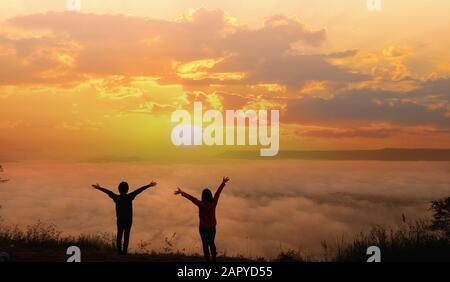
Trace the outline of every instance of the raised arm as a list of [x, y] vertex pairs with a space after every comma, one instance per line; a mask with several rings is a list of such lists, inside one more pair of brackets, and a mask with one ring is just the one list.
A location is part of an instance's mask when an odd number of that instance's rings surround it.
[[97, 183], [97, 184], [91, 186], [95, 189], [103, 192], [109, 196], [110, 198], [114, 199], [118, 196], [116, 194], [111, 191], [107, 189], [102, 187]]
[[173, 193], [176, 195], [181, 195], [195, 204], [195, 205], [199, 206], [203, 203], [200, 200], [193, 196], [183, 191], [179, 188], [177, 188], [177, 190]]
[[134, 191], [129, 194], [133, 197], [137, 197], [136, 196], [144, 191], [149, 188], [157, 185], [157, 183], [153, 181], [151, 183], [135, 190], [136, 191]]
[[222, 182], [215, 193], [214, 198], [214, 202], [215, 200], [216, 204], [220, 196], [222, 191], [226, 184], [229, 180], [229, 178], [227, 177], [223, 177], [223, 178]]

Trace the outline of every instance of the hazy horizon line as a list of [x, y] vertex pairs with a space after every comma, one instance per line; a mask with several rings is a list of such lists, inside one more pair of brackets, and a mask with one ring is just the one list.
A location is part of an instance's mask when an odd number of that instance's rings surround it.
[[[371, 149], [335, 150], [280, 150], [277, 156], [271, 157], [260, 157], [257, 150], [230, 150], [216, 154], [202, 155], [202, 161], [208, 161], [226, 159], [241, 159], [264, 160], [296, 159], [305, 160], [366, 160], [395, 161], [450, 161], [450, 148], [388, 148]], [[182, 163], [191, 163], [191, 157], [196, 154], [185, 152], [164, 157], [158, 156], [154, 157], [130, 155], [126, 156], [112, 155], [107, 155], [81, 159], [67, 159], [63, 157], [37, 158], [24, 159], [18, 158], [0, 157], [0, 163], [6, 163], [22, 161], [68, 161], [83, 162], [102, 163], [117, 162], [121, 163], [126, 162], [144, 162], [153, 161], [171, 164]], [[195, 162], [199, 162], [198, 158]]]

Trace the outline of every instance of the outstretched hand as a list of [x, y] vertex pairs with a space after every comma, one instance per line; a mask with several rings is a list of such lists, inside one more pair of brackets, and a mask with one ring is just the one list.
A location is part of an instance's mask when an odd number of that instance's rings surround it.
[[153, 187], [157, 185], [157, 182], [153, 181], [149, 184], [148, 185], [149, 187]]
[[98, 183], [94, 185], [91, 186], [95, 189], [100, 189], [101, 187]]
[[229, 177], [225, 176], [224, 178], [223, 176], [223, 179], [222, 183], [225, 184], [230, 180]]
[[174, 191], [174, 194], [177, 195], [184, 193], [183, 192], [178, 186], [176, 191]]

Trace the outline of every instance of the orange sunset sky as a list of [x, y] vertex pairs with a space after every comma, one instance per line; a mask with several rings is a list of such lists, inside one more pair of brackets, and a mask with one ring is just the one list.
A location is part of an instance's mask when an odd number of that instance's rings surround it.
[[417, 1], [397, 0], [382, 0], [382, 11], [368, 11], [365, 0], [317, 1], [234, 0], [220, 1], [81, 0], [81, 12], [66, 11], [66, 0], [4, 0], [0, 5], [0, 159], [92, 158], [105, 156], [124, 157], [137, 156], [146, 157], [175, 154], [181, 149], [173, 146], [170, 140], [170, 115], [177, 108], [191, 109], [193, 101], [202, 101], [206, 107], [218, 109], [280, 109], [280, 150], [372, 149], [387, 147], [406, 147], [447, 148], [450, 142], [450, 16], [450, 0]]

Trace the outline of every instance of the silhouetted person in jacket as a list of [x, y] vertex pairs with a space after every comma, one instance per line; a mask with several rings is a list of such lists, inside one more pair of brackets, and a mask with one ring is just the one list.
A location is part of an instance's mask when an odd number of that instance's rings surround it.
[[218, 201], [221, 193], [226, 184], [229, 180], [229, 177], [224, 177], [222, 182], [215, 193], [213, 198], [211, 190], [205, 188], [202, 193], [202, 199], [201, 201], [189, 194], [184, 192], [179, 188], [174, 193], [176, 195], [180, 194], [194, 203], [199, 209], [199, 217], [200, 219], [199, 230], [202, 242], [204, 256], [207, 261], [210, 261], [210, 256], [212, 256], [212, 260], [216, 262], [216, 255], [217, 255], [215, 243], [216, 227], [216, 219], [215, 212]]
[[[156, 185], [158, 183], [153, 182], [138, 189], [128, 194], [129, 187], [127, 182], [121, 182], [118, 187], [119, 195], [107, 189], [103, 188], [98, 184], [92, 186], [93, 188], [101, 191], [107, 194], [115, 203], [117, 223], [117, 237], [116, 244], [118, 253], [126, 255], [128, 250], [129, 239], [132, 223], [133, 213], [132, 202], [136, 196], [147, 189]], [[122, 247], [122, 236], [124, 237], [123, 248]]]

